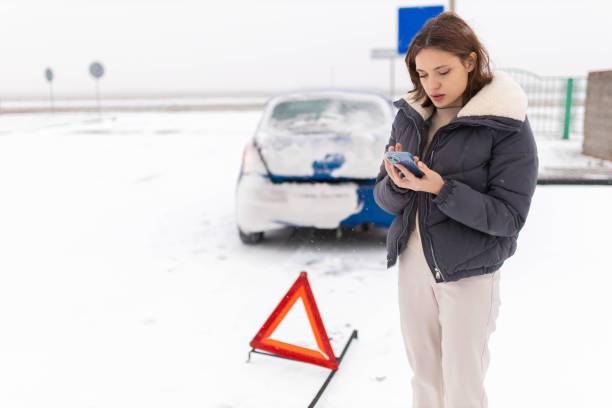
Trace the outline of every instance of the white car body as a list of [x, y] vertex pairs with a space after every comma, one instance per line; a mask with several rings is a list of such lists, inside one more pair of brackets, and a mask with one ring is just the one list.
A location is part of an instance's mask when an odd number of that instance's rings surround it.
[[[268, 101], [254, 136], [245, 148], [242, 167], [236, 190], [237, 201], [236, 210], [238, 227], [241, 232], [249, 234], [292, 226], [298, 226], [330, 229], [339, 227], [344, 220], [364, 210], [363, 183], [371, 183], [378, 173], [385, 147], [390, 133], [394, 110], [388, 99], [375, 93], [347, 91], [326, 90], [291, 93], [277, 96]], [[311, 105], [313, 113], [309, 111]]]

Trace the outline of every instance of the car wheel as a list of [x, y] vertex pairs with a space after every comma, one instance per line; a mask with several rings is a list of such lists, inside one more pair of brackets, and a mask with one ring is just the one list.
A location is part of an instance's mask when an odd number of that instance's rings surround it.
[[264, 233], [262, 232], [244, 233], [239, 227], [238, 229], [240, 238], [243, 243], [251, 245], [259, 243], [263, 239]]

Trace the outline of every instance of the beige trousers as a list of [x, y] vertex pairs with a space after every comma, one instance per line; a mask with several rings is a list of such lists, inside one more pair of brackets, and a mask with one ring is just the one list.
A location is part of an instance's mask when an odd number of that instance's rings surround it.
[[454, 282], [436, 283], [422, 252], [422, 248], [413, 245], [404, 249], [398, 258], [398, 292], [401, 328], [408, 359], [413, 371], [411, 383], [413, 394], [413, 408], [487, 408], [488, 404], [484, 384], [485, 374], [489, 364], [488, 338], [495, 328], [495, 323], [501, 303], [499, 293], [500, 270], [488, 274], [464, 278]]

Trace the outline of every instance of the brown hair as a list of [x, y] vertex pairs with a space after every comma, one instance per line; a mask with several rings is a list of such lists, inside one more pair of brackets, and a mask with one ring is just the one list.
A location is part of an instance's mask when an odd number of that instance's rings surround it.
[[468, 24], [454, 12], [446, 11], [427, 21], [411, 42], [405, 57], [405, 61], [414, 89], [408, 92], [416, 94], [412, 97], [417, 101], [426, 97], [422, 107], [428, 107], [433, 104], [423, 87], [416, 69], [415, 57], [422, 50], [426, 48], [434, 48], [448, 52], [456, 56], [465, 64], [471, 52], [477, 53], [475, 68], [468, 73], [468, 83], [462, 99], [462, 105], [466, 104], [480, 89], [492, 81], [493, 77], [489, 64], [489, 57], [488, 53]]

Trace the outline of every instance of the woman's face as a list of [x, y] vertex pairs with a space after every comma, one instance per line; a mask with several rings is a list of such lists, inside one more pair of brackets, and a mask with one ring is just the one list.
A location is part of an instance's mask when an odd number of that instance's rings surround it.
[[[467, 67], [463, 65], [458, 57], [448, 52], [433, 48], [427, 48], [420, 51], [415, 57], [416, 69], [420, 77], [421, 83], [430, 99], [437, 108], [462, 106], [462, 96], [467, 86], [468, 73], [474, 69], [476, 57], [475, 51], [470, 54], [471, 60], [467, 62]], [[434, 97], [438, 95], [443, 95], [440, 97]]]

